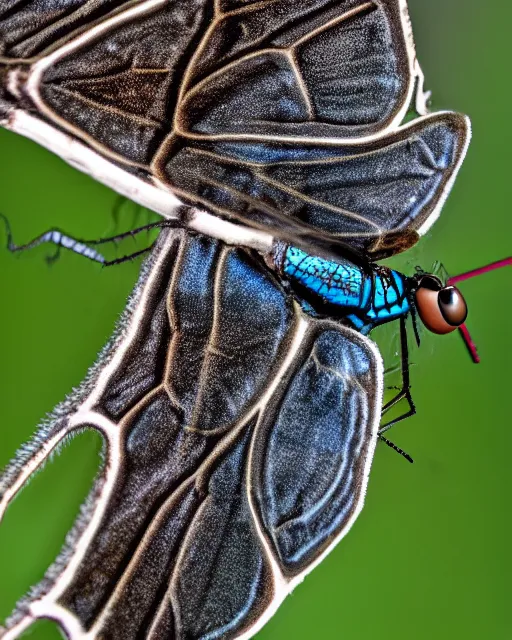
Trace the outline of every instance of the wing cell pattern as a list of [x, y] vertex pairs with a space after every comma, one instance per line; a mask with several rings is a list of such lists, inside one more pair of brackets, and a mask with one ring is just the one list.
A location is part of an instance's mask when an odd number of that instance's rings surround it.
[[307, 568], [318, 552], [318, 544], [324, 544], [334, 537], [340, 524], [353, 509], [358, 499], [353, 489], [361, 482], [364, 472], [365, 451], [370, 433], [360, 428], [369, 421], [367, 400], [356, 380], [367, 373], [366, 365], [362, 364], [358, 353], [359, 347], [347, 343], [346, 338], [335, 330], [326, 329], [316, 335], [309, 348], [307, 357], [293, 378], [276, 416], [272, 416], [262, 468], [263, 476], [260, 495], [261, 508], [264, 520], [284, 568], [292, 575]]
[[[378, 257], [384, 246], [388, 255], [410, 246], [436, 219], [465, 154], [469, 137], [469, 121], [459, 114], [434, 114], [417, 119], [413, 125], [400, 126], [411, 104], [418, 73], [405, 0], [273, 0], [250, 2], [211, 0], [142, 0], [123, 3], [98, 0], [58, 2], [43, 0], [0, 11], [0, 40], [4, 55], [0, 60], [0, 84], [22, 99], [23, 108], [40, 115], [159, 189], [169, 190], [183, 202], [246, 225], [266, 230], [291, 242], [302, 236], [347, 244]], [[23, 30], [25, 14], [33, 16], [39, 8], [41, 29]]]
[[307, 239], [317, 230], [328, 233], [330, 238], [344, 241], [361, 250], [376, 252], [386, 241], [386, 237], [424, 224], [439, 206], [451, 177], [450, 169], [463, 151], [464, 128], [457, 114], [444, 114], [410, 126], [396, 134], [367, 145], [339, 148], [320, 145], [298, 148], [286, 144], [219, 142], [176, 148], [171, 152], [165, 168], [169, 180], [184, 192], [197, 194], [196, 204], [230, 212], [242, 221], [252, 221], [254, 225], [264, 228], [278, 224], [282, 233]]
[[129, 315], [122, 320], [120, 332], [89, 376], [84, 389], [59, 410], [59, 420], [44, 428], [0, 479], [0, 499], [4, 508], [27, 479], [18, 479], [26, 467], [37, 468], [50, 453], [48, 442], [85, 427], [99, 429], [106, 441], [106, 463], [66, 549], [43, 581], [20, 604], [0, 636], [12, 640], [36, 617], [56, 618], [70, 638], [101, 637], [123, 640], [142, 638], [248, 638], [260, 628], [291, 589], [348, 530], [362, 505], [380, 417], [382, 365], [370, 340], [337, 323], [306, 317], [270, 272], [254, 255], [202, 236], [167, 230], [163, 232], [132, 298]]

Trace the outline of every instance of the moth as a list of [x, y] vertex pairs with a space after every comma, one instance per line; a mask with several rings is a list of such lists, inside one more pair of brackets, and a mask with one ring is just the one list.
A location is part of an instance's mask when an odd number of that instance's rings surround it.
[[[346, 534], [361, 511], [376, 443], [396, 420], [380, 426], [382, 414], [404, 398], [415, 413], [409, 386], [406, 319], [417, 314], [434, 333], [448, 333], [464, 323], [467, 308], [459, 291], [432, 274], [418, 273], [409, 278], [376, 262], [412, 247], [437, 219], [466, 152], [471, 132], [467, 117], [449, 112], [429, 114], [405, 0], [145, 0], [3, 1], [0, 7], [0, 117], [2, 126], [34, 140], [122, 194], [162, 215], [164, 223], [117, 329], [79, 390], [58, 407], [0, 477], [0, 514], [64, 439], [84, 428], [97, 429], [105, 441], [104, 465], [62, 552], [41, 583], [20, 602], [0, 633], [3, 640], [18, 638], [37, 618], [54, 618], [68, 638], [250, 638], [262, 627], [284, 599]], [[383, 408], [383, 362], [376, 345], [367, 337], [372, 328], [393, 319], [400, 322], [403, 389]], [[103, 260], [98, 251], [51, 231], [40, 238]]]

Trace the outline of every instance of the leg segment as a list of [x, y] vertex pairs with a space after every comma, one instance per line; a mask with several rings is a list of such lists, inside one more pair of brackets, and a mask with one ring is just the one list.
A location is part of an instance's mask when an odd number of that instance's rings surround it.
[[402, 387], [395, 397], [386, 404], [381, 411], [383, 416], [400, 401], [406, 399], [409, 406], [408, 411], [396, 418], [388, 422], [379, 429], [379, 438], [385, 441], [382, 435], [397, 423], [415, 414], [416, 410], [410, 391], [410, 383], [409, 360], [407, 336], [406, 319], [402, 317], [400, 321], [401, 365], [402, 381]]
[[7, 235], [7, 248], [11, 253], [27, 251], [46, 243], [56, 245], [56, 252], [45, 259], [50, 265], [57, 260], [62, 248], [66, 249], [104, 266], [113, 266], [133, 259], [150, 251], [153, 245], [116, 259], [108, 260], [98, 251], [92, 247], [111, 243], [115, 244], [129, 237], [135, 238], [140, 233], [156, 228], [161, 228], [177, 225], [168, 221], [163, 221], [149, 224], [111, 237], [95, 240], [85, 240], [76, 238], [65, 233], [58, 229], [51, 229], [38, 236], [28, 243], [21, 245], [16, 245], [13, 241], [12, 234], [8, 220], [4, 215], [0, 213], [0, 218], [4, 219]]

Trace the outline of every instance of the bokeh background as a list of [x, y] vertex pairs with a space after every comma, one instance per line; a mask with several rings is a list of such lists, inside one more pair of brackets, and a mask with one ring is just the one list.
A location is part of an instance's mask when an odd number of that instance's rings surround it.
[[[381, 444], [377, 449], [365, 509], [349, 535], [292, 595], [258, 637], [269, 640], [277, 638], [411, 639], [452, 638], [503, 640], [512, 637], [512, 621], [510, 612], [512, 432], [510, 416], [512, 338], [510, 333], [512, 269], [504, 269], [461, 286], [470, 304], [469, 324], [483, 360], [479, 366], [472, 364], [457, 334], [446, 337], [424, 336], [421, 348], [412, 350], [413, 392], [419, 414], [393, 430], [391, 437], [416, 459], [412, 466]], [[409, 273], [417, 263], [426, 268], [439, 258], [453, 275], [512, 254], [510, 68], [512, 4], [499, 0], [409, 0], [418, 53], [436, 109], [450, 108], [470, 114], [475, 132], [465, 165], [437, 225], [416, 248], [393, 263]], [[43, 260], [49, 251], [43, 249], [15, 258], [2, 249], [0, 253], [0, 467], [6, 464], [20, 444], [29, 438], [40, 419], [81, 380], [110, 333], [139, 271], [136, 263], [106, 270], [74, 255], [65, 255], [51, 268]], [[38, 581], [59, 550], [98, 466], [99, 438], [89, 434], [75, 439], [51, 465], [35, 478], [12, 507], [0, 529], [0, 619], [4, 619], [29, 586]], [[0, 211], [8, 215], [17, 241], [26, 241], [53, 225], [83, 237], [100, 237], [112, 231], [115, 195], [35, 144], [2, 130], [0, 134]], [[51, 622], [35, 626], [32, 637], [40, 640], [61, 637]], [[122, 209], [122, 227], [130, 228], [135, 210], [127, 203]], [[387, 353], [389, 333], [380, 337]]]

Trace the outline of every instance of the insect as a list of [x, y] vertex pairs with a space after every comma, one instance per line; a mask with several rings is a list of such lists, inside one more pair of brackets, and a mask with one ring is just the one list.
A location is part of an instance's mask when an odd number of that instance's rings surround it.
[[[65, 437], [85, 427], [98, 430], [105, 439], [105, 466], [65, 548], [43, 582], [21, 602], [1, 633], [4, 640], [16, 638], [40, 616], [55, 619], [69, 638], [251, 637], [263, 626], [289, 592], [314, 568], [348, 531], [361, 510], [376, 442], [396, 420], [380, 425], [382, 415], [404, 397], [415, 412], [409, 388], [406, 319], [417, 311], [426, 326], [438, 334], [454, 330], [464, 322], [467, 308], [461, 294], [434, 275], [419, 273], [410, 278], [375, 263], [410, 247], [435, 223], [465, 154], [470, 134], [468, 118], [454, 113], [429, 114], [404, 0], [269, 2], [147, 0], [143, 2], [81, 3], [41, 12], [35, 33], [28, 6], [1, 12], [2, 37], [0, 116], [5, 127], [35, 140], [123, 194], [161, 214], [167, 221], [144, 267], [119, 328], [79, 391], [62, 404], [7, 469], [0, 482], [1, 512]], [[383, 408], [383, 364], [376, 346], [365, 336], [373, 327], [391, 320], [400, 321], [403, 389]], [[53, 231], [46, 239], [101, 260], [101, 254]]]

